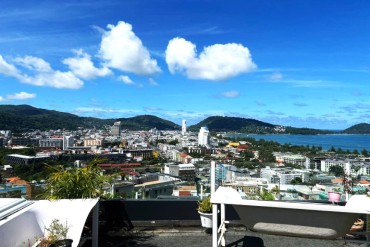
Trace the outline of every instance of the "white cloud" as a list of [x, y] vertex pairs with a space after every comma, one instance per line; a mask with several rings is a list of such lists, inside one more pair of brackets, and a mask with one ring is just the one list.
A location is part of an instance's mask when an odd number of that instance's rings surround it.
[[78, 89], [82, 87], [84, 83], [71, 72], [72, 71], [63, 72], [56, 70], [58, 71], [53, 71], [50, 73], [42, 73], [38, 74], [35, 76], [22, 76], [21, 80], [22, 82], [38, 86], [47, 86], [56, 88], [61, 89], [65, 88], [66, 89]]
[[149, 78], [148, 81], [151, 86], [159, 86], [159, 85], [153, 78]]
[[269, 76], [269, 80], [279, 80], [283, 79], [283, 75], [281, 73], [277, 72], [275, 73], [273, 73], [273, 74]]
[[151, 58], [149, 52], [132, 30], [132, 26], [128, 23], [121, 21], [116, 26], [112, 25], [106, 26], [109, 30], [104, 33], [102, 39], [100, 46], [100, 57], [106, 61], [107, 66], [126, 72], [130, 72], [141, 75], [147, 75], [156, 73], [161, 71], [157, 64], [156, 60]]
[[23, 57], [17, 57], [15, 60], [17, 63], [24, 67], [28, 68], [28, 69], [40, 72], [48, 72], [52, 71], [50, 64], [43, 60], [43, 59], [31, 56], [27, 56]]
[[5, 74], [3, 75], [15, 77], [16, 76], [20, 73], [16, 67], [14, 65], [10, 64], [7, 62], [5, 60], [2, 56], [1, 54], [0, 57], [0, 74]]
[[75, 51], [75, 56], [70, 58], [64, 59], [63, 62], [64, 64], [68, 65], [69, 69], [77, 76], [83, 79], [92, 79], [96, 77], [101, 77], [106, 76], [112, 73], [107, 67], [98, 68], [94, 66], [93, 62], [91, 60], [91, 56], [80, 49]]
[[18, 92], [20, 93], [9, 94], [5, 96], [0, 96], [0, 102], [14, 100], [24, 100], [31, 99], [36, 97], [36, 94], [29, 93], [25, 92]]
[[126, 84], [128, 85], [132, 85], [135, 83], [127, 76], [120, 76], [119, 79], [120, 80]]
[[47, 86], [56, 88], [77, 89], [81, 88], [85, 84], [70, 71], [64, 72], [57, 70], [53, 70], [47, 62], [40, 58], [29, 56], [16, 58], [15, 61], [30, 70], [30, 74], [23, 73], [17, 68], [12, 64], [5, 61], [0, 54], [0, 74], [13, 77], [21, 82], [37, 86]]
[[19, 92], [21, 93], [17, 93], [11, 94], [6, 96], [7, 99], [12, 100], [25, 100], [33, 98], [37, 97], [36, 96], [36, 94], [33, 94], [25, 92]]
[[223, 44], [215, 44], [204, 48], [204, 50], [197, 56], [196, 46], [192, 43], [182, 38], [175, 38], [170, 40], [166, 50], [166, 61], [170, 72], [174, 74], [177, 72], [184, 73], [188, 78], [193, 79], [220, 80], [224, 80], [238, 75], [242, 73], [250, 72], [257, 68], [256, 64], [253, 63], [251, 55], [248, 48], [240, 44], [233, 43]]
[[221, 94], [223, 97], [230, 98], [234, 98], [239, 97], [240, 93], [239, 95], [239, 92], [235, 91], [227, 91], [229, 92], [224, 92]]

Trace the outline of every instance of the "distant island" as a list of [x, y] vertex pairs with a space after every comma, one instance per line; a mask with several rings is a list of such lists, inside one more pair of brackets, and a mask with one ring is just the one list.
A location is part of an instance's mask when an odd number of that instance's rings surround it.
[[[120, 121], [123, 129], [134, 130], [149, 130], [155, 128], [159, 130], [181, 130], [180, 126], [170, 121], [151, 115], [144, 115], [128, 118], [104, 119], [89, 117], [81, 117], [73, 114], [52, 110], [42, 109], [27, 105], [0, 105], [0, 130], [10, 130], [17, 133], [33, 130], [67, 129], [72, 130], [79, 128], [102, 128], [105, 126], [111, 126], [116, 121]], [[342, 131], [333, 131], [308, 128], [297, 128], [289, 126], [281, 126], [268, 123], [253, 119], [249, 119], [237, 117], [233, 117], [211, 116], [194, 125], [188, 127], [188, 131], [199, 131], [200, 127], [207, 126], [211, 132], [232, 132], [256, 134], [294, 134], [305, 135], [328, 134], [370, 134], [370, 124], [363, 123], [352, 126]]]

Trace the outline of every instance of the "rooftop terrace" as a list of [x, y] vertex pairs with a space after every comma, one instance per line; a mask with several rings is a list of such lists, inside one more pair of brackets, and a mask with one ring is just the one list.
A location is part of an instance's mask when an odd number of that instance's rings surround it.
[[[117, 200], [109, 200], [100, 203], [101, 212], [99, 234], [99, 246], [108, 247], [144, 246], [148, 247], [185, 246], [192, 246], [197, 247], [212, 246], [212, 238], [211, 229], [206, 230], [200, 226], [200, 221], [198, 213], [196, 211], [196, 200], [131, 200], [127, 201]], [[365, 246], [364, 242], [366, 238], [359, 236], [353, 236], [346, 239], [342, 238], [331, 240], [292, 237], [263, 234], [247, 230], [245, 227], [240, 224], [238, 216], [231, 206], [226, 206], [226, 215], [230, 222], [226, 235], [226, 246], [232, 247], [243, 246], [259, 247], [278, 246], [303, 246], [308, 247], [312, 246], [329, 247], [344, 246], [348, 247]], [[80, 246], [85, 247], [91, 246], [91, 239], [87, 238], [81, 238]], [[359, 240], [363, 242], [354, 242]]]

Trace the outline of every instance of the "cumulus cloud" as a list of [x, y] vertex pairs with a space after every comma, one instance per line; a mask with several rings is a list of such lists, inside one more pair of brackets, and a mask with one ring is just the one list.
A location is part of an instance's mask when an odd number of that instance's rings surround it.
[[52, 71], [50, 64], [43, 60], [43, 59], [31, 56], [27, 56], [23, 57], [17, 57], [14, 61], [24, 67], [29, 68], [27, 69], [32, 70], [40, 72], [48, 72]]
[[38, 86], [47, 86], [56, 88], [77, 89], [81, 88], [83, 86], [83, 82], [78, 78], [70, 71], [64, 72], [57, 70], [52, 69], [49, 63], [40, 58], [30, 56], [20, 57], [13, 60], [19, 65], [28, 69], [28, 72], [23, 72], [14, 65], [8, 62], [0, 55], [0, 74], [16, 78], [20, 82]]
[[15, 100], [24, 100], [31, 99], [36, 97], [36, 94], [29, 93], [25, 92], [20, 92], [18, 93], [11, 94], [4, 96], [0, 96], [0, 102], [4, 101]]
[[240, 96], [239, 92], [235, 91], [227, 91], [229, 92], [224, 92], [221, 94], [223, 97], [230, 98], [235, 98]]
[[80, 78], [85, 79], [92, 79], [96, 77], [101, 77], [106, 76], [112, 73], [109, 69], [110, 68], [105, 67], [99, 68], [95, 67], [91, 59], [91, 56], [83, 51], [82, 49], [75, 51], [75, 56], [70, 58], [64, 59], [63, 62], [64, 64], [68, 65], [69, 69], [77, 76]]
[[8, 95], [7, 96], [6, 98], [10, 100], [25, 100], [33, 98], [37, 97], [36, 96], [36, 94], [29, 93], [25, 92], [19, 92], [21, 93], [16, 93]]
[[119, 79], [120, 80], [126, 84], [129, 85], [131, 85], [135, 83], [127, 76], [120, 76]]
[[0, 74], [2, 74], [8, 76], [16, 77], [20, 72], [18, 70], [14, 65], [10, 64], [6, 61], [5, 60], [2, 56], [1, 54], [0, 57]]
[[78, 89], [82, 87], [84, 83], [71, 72], [72, 71], [62, 72], [57, 70], [47, 73], [41, 73], [34, 76], [28, 76], [26, 75], [22, 76], [20, 80], [25, 83], [26, 83], [38, 86], [47, 86], [56, 88], [61, 89]]
[[233, 43], [223, 44], [216, 44], [205, 47], [203, 51], [198, 56], [197, 54], [196, 45], [182, 38], [177, 37], [169, 41], [166, 51], [166, 60], [169, 70], [173, 75], [177, 72], [184, 73], [188, 78], [193, 79], [218, 80], [224, 80], [238, 75], [242, 73], [250, 72], [257, 68], [256, 64], [252, 60], [252, 58], [248, 48], [240, 44]]
[[128, 23], [121, 21], [116, 26], [112, 25], [106, 26], [109, 30], [104, 33], [102, 39], [100, 46], [100, 57], [105, 60], [107, 66], [126, 72], [130, 72], [141, 75], [149, 75], [161, 71], [155, 59], [152, 59], [148, 50], [132, 30], [132, 26]]

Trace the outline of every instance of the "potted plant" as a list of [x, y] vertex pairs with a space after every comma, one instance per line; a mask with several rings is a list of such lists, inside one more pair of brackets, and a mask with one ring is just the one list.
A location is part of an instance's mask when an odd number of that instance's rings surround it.
[[46, 231], [45, 237], [42, 238], [37, 241], [36, 246], [39, 247], [71, 247], [72, 245], [73, 240], [71, 239], [67, 239], [67, 236], [69, 228], [67, 221], [65, 225], [61, 223], [59, 219], [53, 219], [49, 227], [45, 228], [45, 233]]
[[208, 228], [212, 228], [212, 205], [210, 201], [210, 197], [207, 197], [203, 199], [198, 201], [198, 209], [197, 207], [198, 212], [200, 215], [202, 227]]

